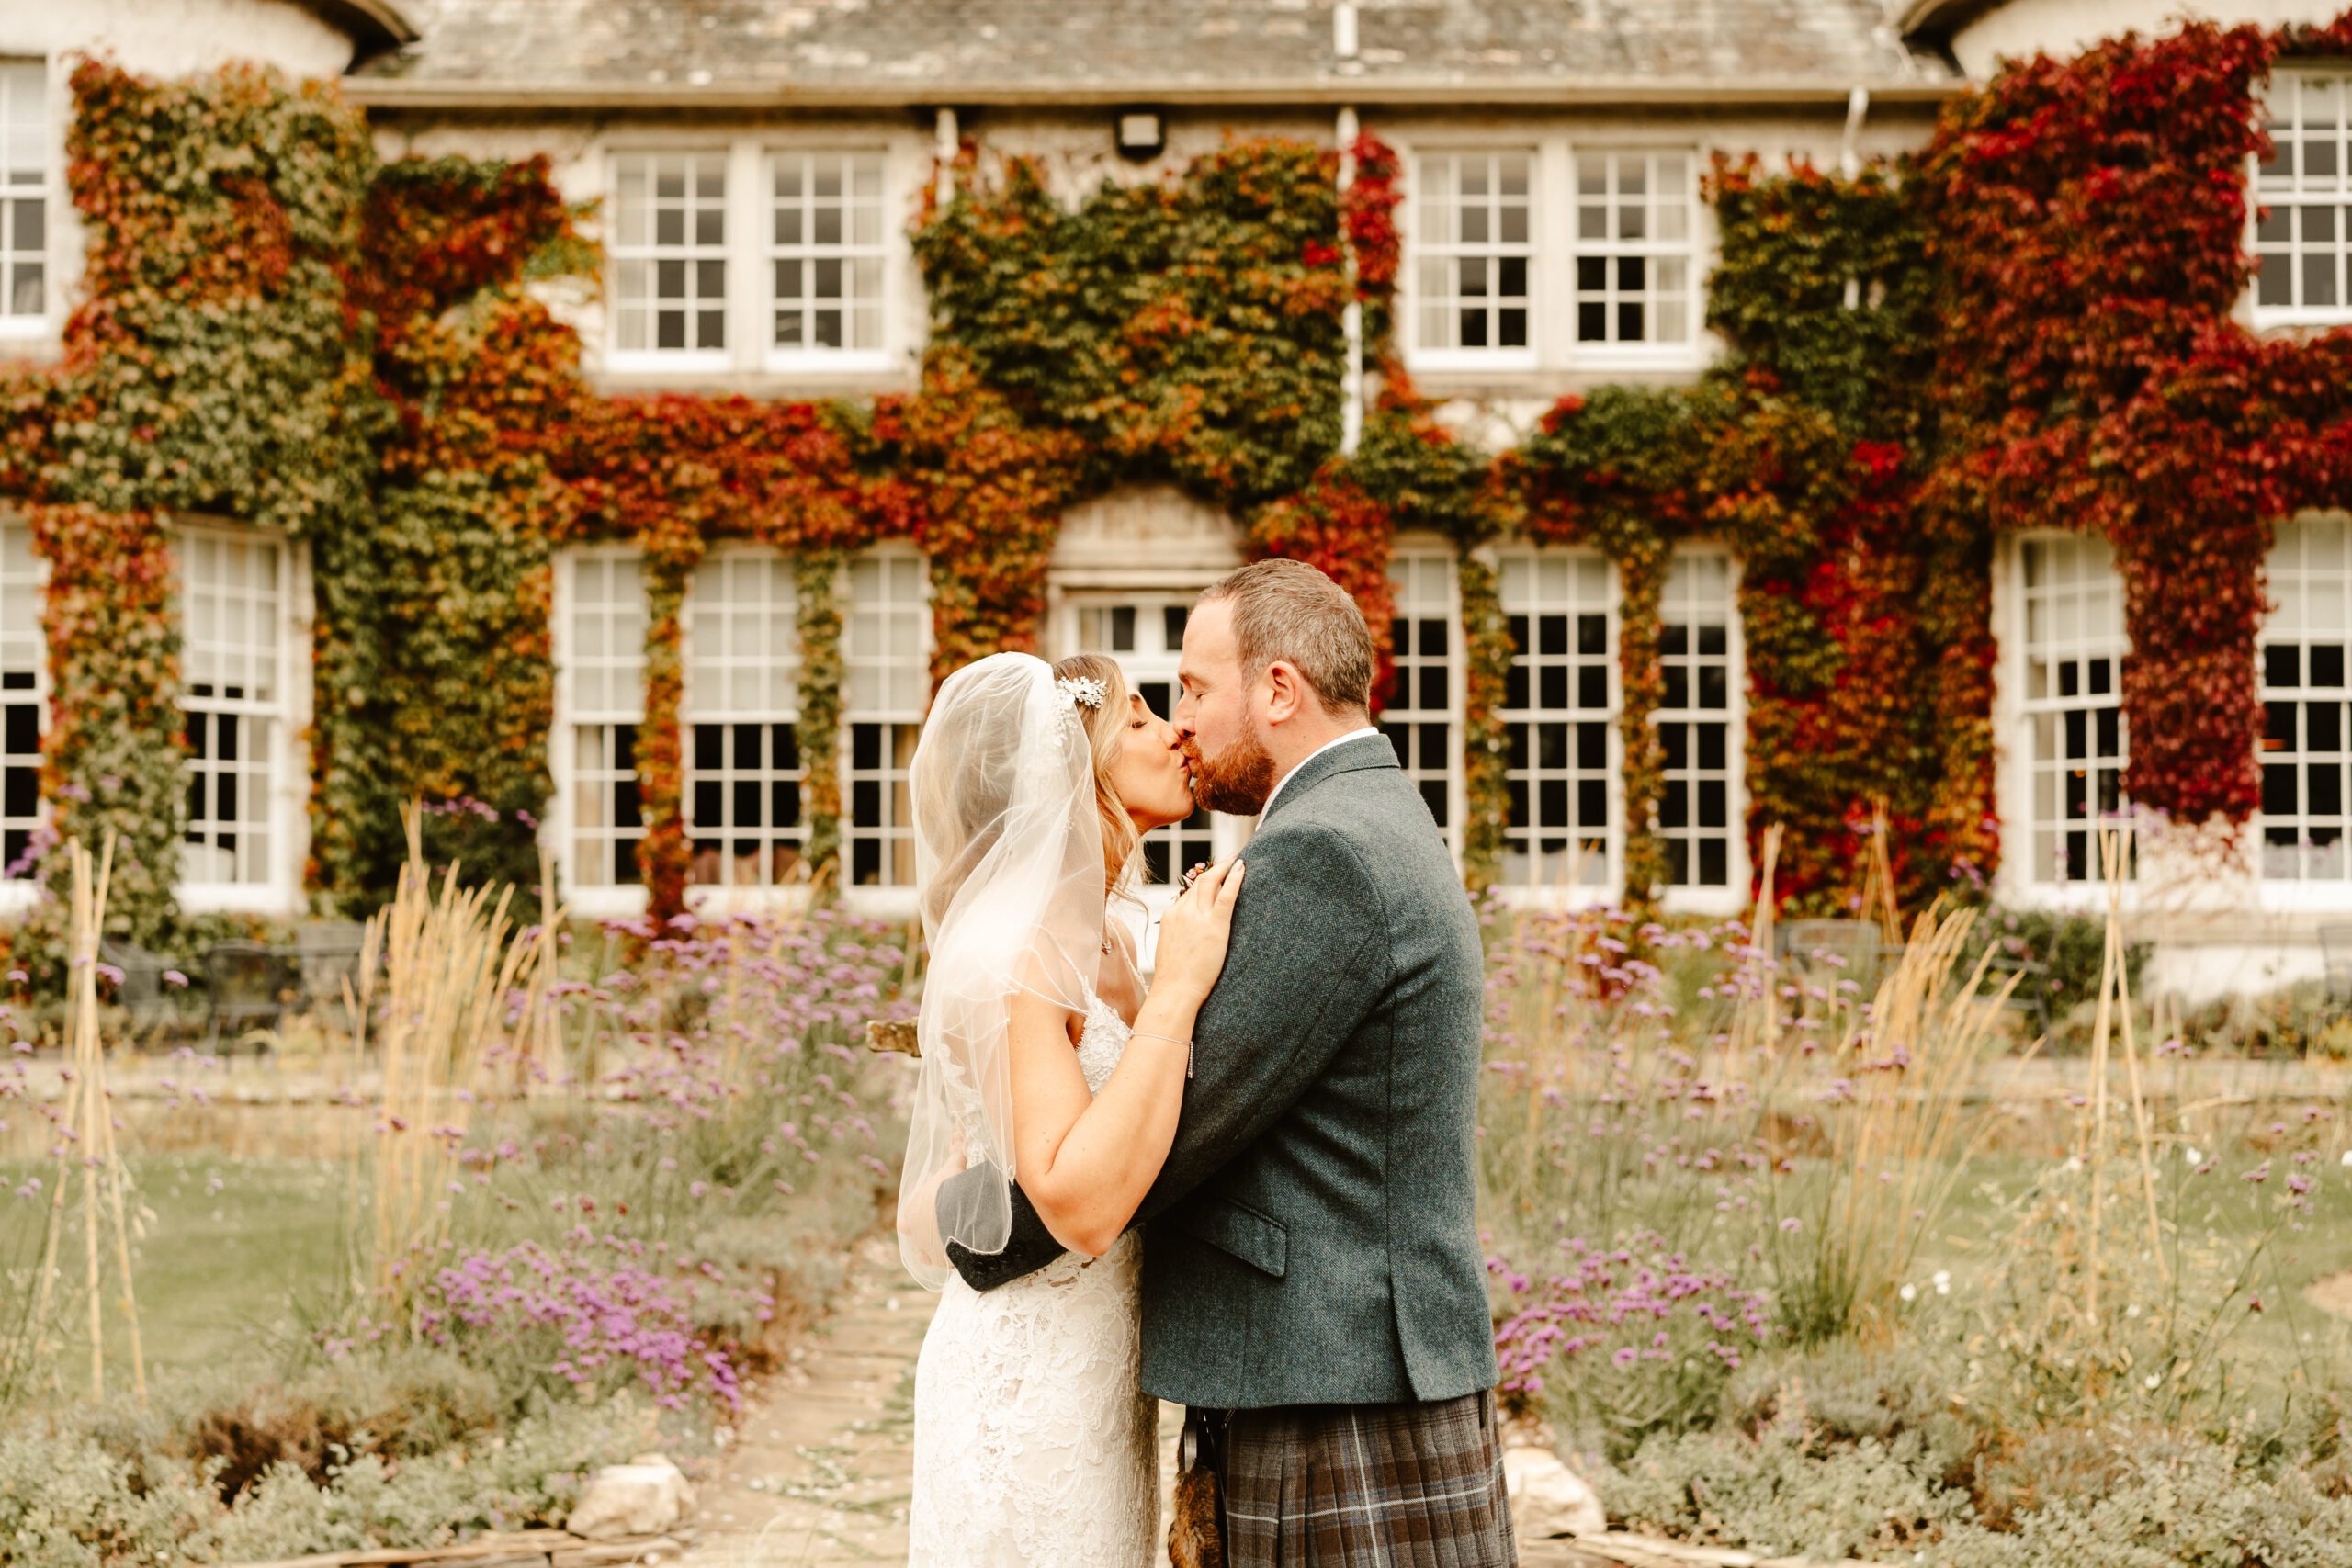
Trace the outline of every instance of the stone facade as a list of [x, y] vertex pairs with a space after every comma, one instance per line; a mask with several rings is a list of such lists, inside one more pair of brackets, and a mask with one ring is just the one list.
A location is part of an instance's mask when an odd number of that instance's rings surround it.
[[[38, 134], [11, 131], [10, 159], [43, 138], [47, 284], [34, 310], [0, 314], [0, 343], [21, 354], [52, 353], [79, 254], [62, 196], [62, 80], [74, 53], [95, 50], [158, 74], [254, 59], [298, 75], [336, 75], [370, 115], [386, 154], [548, 155], [567, 196], [599, 203], [614, 271], [603, 291], [561, 296], [599, 387], [810, 397], [911, 390], [922, 351], [926, 309], [903, 229], [940, 151], [962, 139], [1041, 158], [1062, 191], [1160, 175], [1237, 132], [1335, 141], [1354, 123], [1374, 130], [1404, 157], [1406, 282], [1398, 310], [1405, 362], [1454, 424], [1489, 446], [1508, 445], [1560, 396], [1614, 381], [1688, 381], [1717, 353], [1695, 308], [1714, 237], [1696, 181], [1714, 152], [1844, 166], [1921, 144], [1942, 101], [2004, 55], [2161, 25], [2181, 7], [2127, 0], [1918, 1], [1906, 6], [1870, 0], [1220, 0], [1159, 7], [999, 0], [90, 0], [72, 6], [0, 0], [0, 61], [48, 84]], [[1048, 626], [1061, 644], [1136, 625], [1138, 680], [1165, 682], [1173, 621], [1152, 622], [1238, 556], [1233, 523], [1171, 491], [1118, 491], [1072, 512], [1054, 558]], [[2194, 991], [2255, 987], [2315, 968], [2317, 922], [2352, 910], [2352, 876], [2282, 891], [2250, 860], [2219, 886], [2185, 876], [2165, 924], [2169, 974]], [[2017, 903], [2087, 904], [2093, 890], [2038, 876], [2031, 831], [2041, 801], [2022, 649], [2004, 650], [2001, 798], [2010, 834], [2000, 893]], [[1638, 329], [1598, 329], [1577, 310], [1579, 197], [1640, 214]], [[1525, 300], [1514, 324], [1462, 294], [1426, 299], [1419, 259], [1445, 253], [1515, 269]], [[2055, 571], [2096, 571], [2098, 562], [2045, 560], [2020, 546], [1996, 562], [1996, 625], [2024, 628]], [[290, 849], [237, 907], [289, 911], [300, 906], [300, 777], [268, 785]], [[579, 595], [625, 592], [601, 565], [560, 572], [558, 615], [627, 626], [632, 607]], [[1407, 615], [1442, 626], [1458, 613], [1446, 573], [1429, 571], [1408, 538], [1399, 558]], [[1485, 245], [1449, 210], [1436, 233], [1427, 192], [1444, 183], [1518, 239]], [[639, 895], [566, 864], [583, 909], [621, 913]], [[1423, 719], [1449, 723], [1462, 678], [1438, 652]], [[2335, 7], [2266, 3], [2222, 8], [2228, 20], [2323, 20]], [[1745, 878], [1669, 902], [1692, 912], [1736, 912]], [[557, 778], [566, 793], [594, 788], [599, 770], [565, 756], [560, 711]], [[625, 226], [664, 204], [684, 214], [677, 243]], [[1176, 863], [1247, 829], [1217, 823], [1170, 848]], [[1694, 592], [1728, 595], [1736, 575], [1697, 563]], [[911, 605], [865, 605], [883, 644]], [[860, 889], [876, 909], [904, 908], [906, 888]], [[2107, 614], [2095, 583], [2068, 591], [2083, 615]], [[285, 638], [300, 637], [300, 605], [272, 602]], [[14, 600], [0, 559], [0, 643]], [[298, 558], [283, 569], [289, 601], [305, 584]], [[896, 593], [887, 562], [859, 581]], [[812, 229], [787, 242], [783, 211]], [[1724, 783], [1738, 801], [1736, 746]]]

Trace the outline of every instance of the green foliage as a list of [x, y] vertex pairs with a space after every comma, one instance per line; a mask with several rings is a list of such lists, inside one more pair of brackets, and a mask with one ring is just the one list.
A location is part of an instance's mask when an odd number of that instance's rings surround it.
[[1767, 374], [1784, 392], [1827, 414], [1848, 438], [1905, 441], [1917, 434], [1935, 349], [1934, 272], [1927, 264], [1925, 226], [1896, 170], [1871, 165], [1850, 178], [1832, 177], [1802, 164], [1770, 176], [1752, 160], [1738, 164], [1718, 164], [1712, 185], [1722, 238], [1708, 277], [1708, 324], [1734, 344], [1742, 365]]
[[1125, 186], [1107, 182], [1072, 210], [1058, 203], [1035, 164], [1011, 159], [995, 185], [982, 182], [976, 161], [960, 164], [955, 196], [916, 228], [915, 251], [930, 289], [934, 337], [968, 357], [980, 379], [1030, 412], [1080, 435], [1089, 483], [1165, 475], [1238, 511], [1302, 489], [1339, 442], [1342, 347], [1340, 308], [1350, 292], [1337, 243], [1339, 211], [1331, 155], [1299, 141], [1239, 141], [1197, 161], [1181, 182]]
[[1633, 1528], [1696, 1542], [1744, 1547], [1763, 1555], [1803, 1555], [1818, 1559], [1909, 1552], [1971, 1517], [1966, 1494], [1942, 1486], [1929, 1472], [1924, 1440], [1907, 1433], [1887, 1443], [1872, 1438], [1819, 1451], [1776, 1433], [1753, 1440], [1705, 1432], [1656, 1437], [1623, 1466], [1601, 1469], [1593, 1479], [1611, 1514]]
[[523, 1416], [500, 1434], [391, 1463], [376, 1451], [348, 1452], [331, 1460], [318, 1481], [293, 1463], [275, 1464], [227, 1503], [220, 1488], [220, 1459], [197, 1463], [168, 1449], [122, 1445], [85, 1430], [49, 1429], [23, 1421], [0, 1433], [0, 1563], [15, 1568], [121, 1568], [161, 1562], [249, 1562], [385, 1545], [441, 1545], [480, 1531], [562, 1522], [590, 1471], [645, 1448], [653, 1427], [649, 1409], [621, 1397], [599, 1405], [560, 1404]]
[[[2106, 931], [2104, 919], [2044, 910], [1990, 909], [1972, 932], [1962, 964], [1972, 966], [1988, 945], [1996, 948], [2001, 956], [1991, 974], [1996, 983], [2004, 971], [2001, 959], [2031, 964], [2019, 981], [2016, 996], [2021, 1001], [2038, 1000], [2047, 1010], [2055, 1031], [2084, 1007], [2095, 1003], [2104, 967]], [[2144, 996], [2142, 983], [2154, 944], [2131, 941], [2124, 950], [2126, 977], [2134, 998]]]

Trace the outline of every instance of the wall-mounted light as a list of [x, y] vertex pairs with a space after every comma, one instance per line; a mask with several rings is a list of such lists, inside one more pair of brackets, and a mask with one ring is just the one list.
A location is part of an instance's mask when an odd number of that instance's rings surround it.
[[1120, 156], [1136, 161], [1146, 161], [1158, 156], [1165, 146], [1165, 123], [1162, 116], [1156, 110], [1122, 111], [1116, 119], [1115, 141]]

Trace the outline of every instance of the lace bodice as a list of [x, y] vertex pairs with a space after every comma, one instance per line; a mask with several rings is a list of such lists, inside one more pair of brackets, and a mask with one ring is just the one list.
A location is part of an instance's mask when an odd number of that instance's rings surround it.
[[[1140, 1237], [1129, 1233], [1099, 1259], [1066, 1253], [1045, 1269], [981, 1295], [953, 1278], [943, 1293], [917, 1367], [910, 1564], [914, 1568], [1145, 1568], [1158, 1560], [1157, 1404], [1138, 1388]], [[1091, 996], [1076, 1054], [1090, 1091], [1098, 1093], [1123, 1057], [1131, 1032], [1115, 1009]]]

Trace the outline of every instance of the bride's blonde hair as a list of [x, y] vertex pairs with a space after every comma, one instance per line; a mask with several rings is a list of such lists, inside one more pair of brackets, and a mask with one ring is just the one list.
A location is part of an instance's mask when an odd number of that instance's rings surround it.
[[1097, 804], [1102, 822], [1104, 850], [1106, 897], [1126, 892], [1141, 838], [1110, 775], [1123, 752], [1132, 693], [1123, 671], [1116, 661], [1101, 654], [1080, 653], [1061, 660], [1053, 667], [1057, 678], [1089, 679], [1102, 682], [1104, 696], [1099, 708], [1079, 704], [1078, 712], [1091, 750]]

